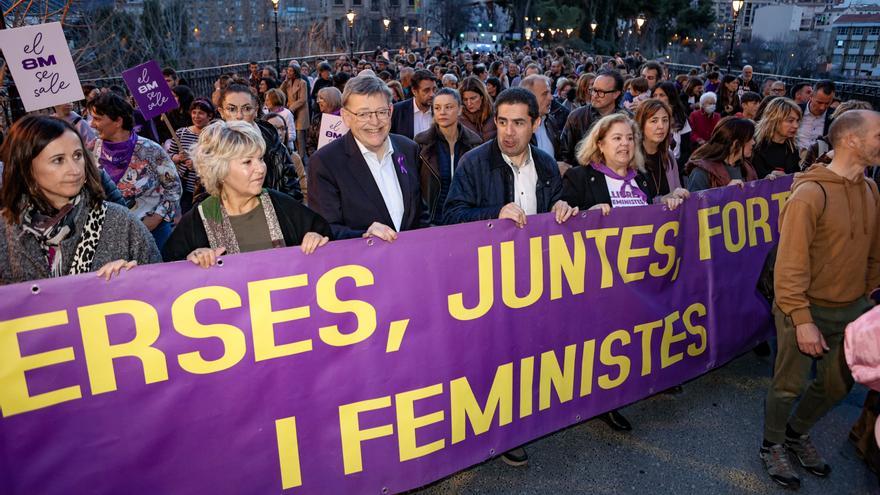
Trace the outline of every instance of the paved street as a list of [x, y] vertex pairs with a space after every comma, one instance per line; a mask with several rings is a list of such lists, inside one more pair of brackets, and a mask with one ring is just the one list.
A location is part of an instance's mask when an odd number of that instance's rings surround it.
[[[616, 433], [597, 419], [564, 430], [529, 444], [530, 465], [526, 468], [513, 468], [496, 459], [459, 473], [416, 492], [420, 495], [460, 494], [558, 494], [579, 493], [610, 494], [736, 494], [791, 493], [768, 480], [758, 456], [763, 420], [763, 400], [769, 381], [771, 362], [750, 352], [721, 368], [685, 385], [683, 395], [658, 395], [621, 410], [634, 426], [632, 433]], [[801, 470], [802, 494], [880, 494], [876, 478], [857, 457], [847, 438], [848, 430], [860, 413], [866, 390], [858, 384], [847, 399], [822, 420], [813, 433], [817, 445], [834, 469], [829, 479], [818, 479]]]

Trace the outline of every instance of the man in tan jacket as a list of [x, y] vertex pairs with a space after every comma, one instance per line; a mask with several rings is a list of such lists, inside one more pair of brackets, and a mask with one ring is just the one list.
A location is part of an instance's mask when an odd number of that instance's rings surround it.
[[[801, 483], [788, 458], [789, 451], [802, 467], [815, 476], [827, 476], [831, 470], [808, 436], [811, 427], [851, 390], [853, 380], [844, 360], [842, 342], [845, 326], [871, 307], [866, 296], [880, 284], [880, 198], [876, 183], [865, 178], [865, 168], [880, 160], [880, 113], [856, 109], [841, 115], [831, 126], [829, 134], [835, 153], [830, 166], [815, 165], [795, 177], [791, 195], [780, 214], [780, 239], [775, 269], [776, 321], [778, 349], [773, 380], [766, 399], [764, 439], [760, 455], [772, 480], [784, 486], [797, 489]], [[814, 358], [816, 362], [816, 379], [808, 381]], [[800, 395], [800, 401], [792, 414], [792, 407]]]
[[308, 100], [308, 83], [301, 73], [300, 65], [296, 61], [291, 61], [287, 69], [287, 77], [280, 88], [287, 97], [287, 107], [294, 116], [296, 128], [296, 151], [302, 157], [306, 157], [305, 148], [305, 141], [310, 125], [310, 120]]

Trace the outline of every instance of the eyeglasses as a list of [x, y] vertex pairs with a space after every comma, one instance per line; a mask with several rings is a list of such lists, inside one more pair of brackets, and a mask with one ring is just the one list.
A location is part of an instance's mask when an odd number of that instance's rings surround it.
[[592, 94], [596, 94], [599, 98], [604, 97], [609, 94], [613, 93], [617, 91], [616, 89], [605, 91], [607, 90], [603, 90], [591, 87], [587, 90]]
[[224, 108], [227, 113], [232, 114], [242, 113], [243, 114], [249, 114], [255, 111], [255, 107], [248, 105], [244, 105], [240, 107], [233, 106], [229, 105]]
[[388, 108], [384, 108], [379, 110], [373, 111], [353, 112], [347, 109], [343, 109], [349, 113], [355, 116], [356, 120], [360, 122], [369, 122], [374, 116], [380, 121], [384, 121], [388, 119], [391, 114], [391, 110]]

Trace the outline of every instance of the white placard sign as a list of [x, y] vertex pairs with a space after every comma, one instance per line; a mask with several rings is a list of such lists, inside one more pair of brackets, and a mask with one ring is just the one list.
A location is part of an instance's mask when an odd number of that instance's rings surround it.
[[0, 30], [0, 48], [10, 68], [12, 76], [26, 110], [33, 111], [84, 99], [79, 78], [74, 64], [60, 22], [51, 23]]
[[323, 113], [322, 115], [317, 148], [319, 149], [333, 141], [343, 136], [349, 129], [344, 122], [341, 116]]

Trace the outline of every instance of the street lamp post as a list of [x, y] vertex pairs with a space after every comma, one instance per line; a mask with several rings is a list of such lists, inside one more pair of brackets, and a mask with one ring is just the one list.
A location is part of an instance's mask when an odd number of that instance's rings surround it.
[[354, 58], [354, 48], [353, 29], [353, 25], [356, 17], [356, 13], [351, 9], [349, 9], [346, 15], [346, 18], [348, 22], [349, 34], [350, 58], [351, 63], [353, 67], [355, 63]]
[[408, 35], [409, 29], [410, 31], [410, 27], [409, 25], [405, 23], [403, 27], [403, 29], [405, 33], [404, 40], [405, 38], [405, 46], [408, 51], [411, 47], [410, 39]]
[[389, 28], [391, 21], [389, 18], [384, 18], [382, 22], [383, 22], [384, 27], [385, 41], [384, 43], [387, 48], [388, 42], [388, 34]]
[[728, 54], [727, 61], [727, 74], [730, 74], [733, 55], [734, 43], [735, 42], [736, 28], [738, 18], [738, 14], [744, 3], [744, 0], [732, 0], [733, 17], [733, 21], [731, 37]]
[[420, 26], [416, 28], [417, 33], [418, 49], [421, 49], [422, 45], [422, 37], [421, 32], [422, 34], [423, 27]]
[[279, 0], [272, 0], [274, 15], [275, 44], [276, 66], [276, 70], [279, 74], [281, 73], [280, 62], [280, 47], [279, 43], [278, 20], [278, 14]]
[[646, 21], [646, 17], [641, 13], [636, 17], [637, 33], [637, 41], [636, 50], [641, 51], [641, 29], [643, 25], [644, 25]]

